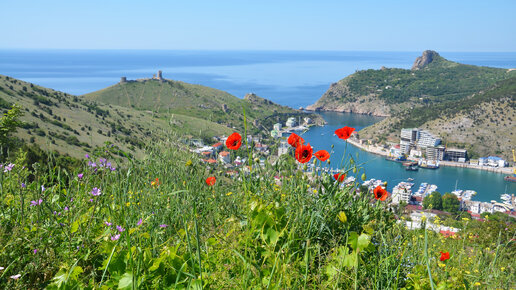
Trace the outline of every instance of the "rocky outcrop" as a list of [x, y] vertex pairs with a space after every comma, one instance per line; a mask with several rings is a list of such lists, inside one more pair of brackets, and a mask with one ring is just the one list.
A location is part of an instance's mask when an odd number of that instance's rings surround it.
[[[332, 83], [330, 87], [325, 93], [315, 104], [307, 106], [306, 110], [311, 111], [323, 111], [346, 112], [386, 117], [390, 115], [390, 107], [382, 100], [377, 99], [374, 95], [367, 95], [354, 98], [346, 82]], [[357, 99], [354, 101], [338, 101], [345, 99]]]
[[440, 55], [436, 52], [431, 50], [427, 50], [423, 52], [422, 56], [416, 58], [416, 59], [411, 69], [412, 70], [418, 70], [423, 68], [430, 63]]

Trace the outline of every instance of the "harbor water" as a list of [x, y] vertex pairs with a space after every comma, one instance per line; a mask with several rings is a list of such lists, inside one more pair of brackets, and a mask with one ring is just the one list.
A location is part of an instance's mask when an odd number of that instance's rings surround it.
[[[314, 151], [324, 149], [329, 152], [333, 151], [330, 164], [332, 168], [340, 168], [344, 153], [347, 154], [345, 160], [349, 160], [351, 155], [357, 163], [363, 170], [354, 175], [359, 181], [361, 176], [365, 171], [367, 179], [375, 178], [388, 182], [387, 189], [390, 193], [395, 185], [412, 177], [414, 185], [413, 192], [417, 190], [420, 184], [424, 182], [437, 185], [440, 193], [450, 192], [456, 189], [477, 191], [472, 200], [488, 202], [492, 200], [500, 201], [500, 195], [504, 193], [516, 194], [516, 183], [505, 181], [502, 174], [473, 169], [454, 167], [441, 167], [435, 170], [423, 169], [416, 171], [406, 171], [401, 163], [387, 161], [384, 157], [364, 151], [350, 144], [334, 135], [335, 130], [344, 126], [354, 127], [359, 130], [382, 119], [372, 116], [347, 113], [324, 112], [320, 113], [328, 123], [322, 127], [312, 127], [301, 136], [314, 147]], [[349, 171], [349, 175], [353, 176], [353, 172]]]

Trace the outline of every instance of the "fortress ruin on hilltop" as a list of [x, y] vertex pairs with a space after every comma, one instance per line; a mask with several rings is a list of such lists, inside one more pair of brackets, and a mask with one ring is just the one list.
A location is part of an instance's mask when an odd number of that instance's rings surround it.
[[[165, 79], [162, 77], [162, 71], [160, 70], [158, 70], [157, 74], [153, 74], [151, 80], [157, 80], [161, 82]], [[129, 82], [125, 76], [122, 76], [119, 83], [122, 84]], [[144, 80], [150, 80], [148, 79], [138, 79], [135, 81]]]

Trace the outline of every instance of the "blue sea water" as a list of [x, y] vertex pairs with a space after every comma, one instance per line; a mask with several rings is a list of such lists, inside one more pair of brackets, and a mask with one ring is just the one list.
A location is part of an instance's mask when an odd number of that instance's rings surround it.
[[[358, 70], [386, 67], [410, 68], [415, 59], [421, 52], [324, 51], [179, 51], [157, 50], [0, 50], [0, 74], [6, 75], [72, 94], [80, 95], [95, 91], [117, 83], [123, 75], [129, 79], [148, 78], [161, 69], [165, 78], [203, 85], [226, 91], [241, 98], [247, 93], [252, 92], [280, 104], [296, 108], [314, 103], [328, 88], [331, 84]], [[477, 200], [487, 201], [499, 198], [500, 193], [516, 193], [516, 183], [511, 184], [504, 182], [501, 175], [477, 170], [454, 168], [444, 168], [434, 171], [405, 172], [399, 164], [385, 161], [379, 157], [348, 146], [347, 152], [359, 153], [369, 176], [389, 181], [390, 188], [400, 181], [409, 177], [414, 178], [416, 183], [425, 182], [437, 184], [440, 191], [452, 191], [456, 185], [461, 189], [472, 189], [478, 191]], [[329, 121], [328, 126], [315, 128], [307, 132], [305, 139], [309, 139], [312, 145], [323, 149], [335, 143], [336, 158], [343, 149], [332, 133], [336, 127], [347, 125], [361, 128], [376, 121], [375, 117], [329, 113], [324, 115]], [[516, 52], [499, 53], [441, 52], [442, 56], [452, 61], [475, 65], [505, 68], [516, 68]]]
[[344, 153], [347, 161], [351, 155], [364, 171], [357, 173], [356, 177], [359, 181], [362, 173], [366, 173], [367, 179], [374, 178], [389, 182], [387, 188], [390, 192], [396, 184], [409, 178], [414, 178], [413, 192], [417, 190], [420, 184], [424, 182], [437, 185], [440, 193], [450, 192], [456, 189], [468, 190], [469, 189], [477, 191], [473, 199], [479, 201], [500, 200], [500, 195], [504, 193], [516, 193], [516, 183], [503, 180], [504, 175], [490, 172], [473, 169], [450, 167], [442, 167], [436, 170], [422, 169], [415, 171], [406, 171], [402, 164], [385, 160], [385, 157], [366, 152], [345, 142], [333, 134], [335, 130], [347, 125], [359, 130], [380, 120], [380, 117], [347, 113], [326, 112], [321, 114], [328, 123], [323, 127], [313, 127], [303, 135], [304, 140], [314, 147], [314, 151], [321, 150], [333, 151], [331, 155], [331, 168], [340, 168]]
[[[410, 68], [415, 59], [422, 52], [376, 52], [344, 51], [179, 51], [157, 50], [0, 50], [0, 73], [72, 94], [80, 95], [95, 91], [117, 83], [122, 75], [132, 79], [150, 77], [161, 69], [165, 78], [208, 86], [223, 90], [241, 98], [247, 93], [251, 92], [280, 104], [293, 107], [306, 106], [315, 102], [328, 88], [330, 84], [337, 81], [358, 70], [367, 69], [378, 69], [382, 66], [404, 68]], [[516, 68], [516, 53], [470, 53], [448, 52], [440, 55], [451, 60], [469, 64], [509, 68]]]

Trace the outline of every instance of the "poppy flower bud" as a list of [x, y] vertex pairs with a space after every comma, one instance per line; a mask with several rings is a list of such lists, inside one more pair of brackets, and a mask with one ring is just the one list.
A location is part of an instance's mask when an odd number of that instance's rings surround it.
[[366, 175], [364, 172], [361, 177], [362, 181], [365, 181], [366, 179]]

